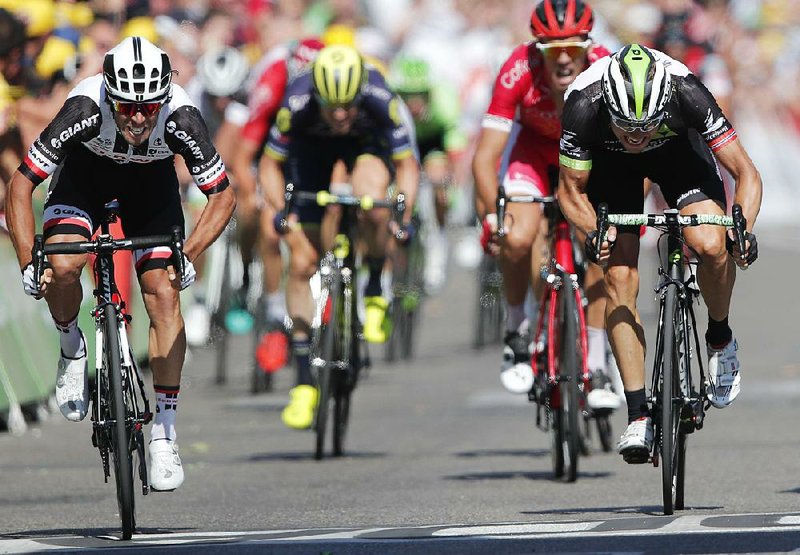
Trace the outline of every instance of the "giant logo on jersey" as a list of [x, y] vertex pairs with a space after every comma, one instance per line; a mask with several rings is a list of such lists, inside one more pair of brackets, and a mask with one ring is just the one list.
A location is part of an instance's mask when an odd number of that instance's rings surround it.
[[178, 130], [175, 121], [168, 121], [165, 127], [166, 131], [185, 143], [191, 152], [197, 159], [201, 160], [205, 159], [201, 150], [194, 138], [183, 130]]
[[83, 130], [96, 124], [100, 114], [95, 114], [87, 118], [86, 118], [65, 129], [59, 133], [58, 137], [53, 137], [50, 142], [53, 147], [59, 149], [66, 140]]

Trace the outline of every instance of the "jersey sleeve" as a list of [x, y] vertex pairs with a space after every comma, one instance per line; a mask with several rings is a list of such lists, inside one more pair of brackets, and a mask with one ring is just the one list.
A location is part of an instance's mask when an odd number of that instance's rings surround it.
[[100, 108], [91, 98], [81, 95], [69, 96], [55, 117], [36, 139], [31, 146], [19, 167], [20, 173], [37, 185], [50, 176], [73, 148], [98, 136], [102, 124]]
[[525, 93], [531, 86], [530, 70], [528, 59], [528, 42], [518, 46], [504, 63], [499, 72], [494, 84], [491, 101], [487, 111], [484, 115], [482, 121], [482, 127], [496, 129], [510, 133], [518, 106]]
[[725, 116], [711, 93], [694, 74], [688, 73], [687, 75], [678, 79], [677, 88], [682, 115], [688, 126], [697, 130], [702, 136], [711, 150], [716, 152], [737, 138], [736, 132], [732, 125]]
[[567, 96], [562, 114], [562, 131], [559, 149], [559, 165], [578, 170], [590, 170], [592, 163], [592, 154], [591, 147], [598, 139], [598, 129], [600, 129], [597, 110], [583, 91], [577, 90]]
[[374, 68], [369, 68], [368, 81], [363, 90], [364, 98], [361, 103], [359, 109], [364, 109], [369, 113], [376, 124], [378, 132], [382, 131], [390, 148], [392, 158], [397, 161], [415, 155], [415, 148], [413, 142], [414, 129], [405, 123], [401, 110], [401, 102], [398, 96], [391, 91], [380, 71]]
[[230, 185], [223, 162], [212, 142], [206, 125], [198, 109], [190, 105], [183, 105], [175, 110], [167, 119], [165, 126], [165, 140], [170, 149], [183, 157], [196, 185], [206, 196], [223, 191]]
[[281, 59], [267, 67], [250, 93], [248, 100], [249, 118], [242, 130], [242, 136], [246, 139], [260, 145], [266, 138], [272, 122], [280, 106], [287, 82], [288, 76], [285, 62]]

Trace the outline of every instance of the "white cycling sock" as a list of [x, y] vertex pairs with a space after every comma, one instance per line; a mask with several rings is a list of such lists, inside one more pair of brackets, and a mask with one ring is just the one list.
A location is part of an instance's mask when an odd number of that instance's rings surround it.
[[507, 305], [506, 330], [510, 332], [518, 331], [521, 325], [526, 320], [525, 307], [524, 303], [517, 305]]
[[179, 392], [179, 386], [166, 386], [154, 385], [156, 406], [154, 419], [151, 429], [151, 441], [159, 439], [169, 439], [175, 442], [177, 435], [175, 428], [176, 415]]
[[606, 329], [587, 326], [588, 344], [588, 365], [590, 370], [600, 370], [605, 373], [606, 367]]
[[73, 319], [65, 323], [53, 319], [55, 325], [59, 332], [61, 350], [66, 357], [74, 359], [81, 355], [85, 355], [85, 346], [82, 339], [82, 335], [78, 326], [78, 314]]

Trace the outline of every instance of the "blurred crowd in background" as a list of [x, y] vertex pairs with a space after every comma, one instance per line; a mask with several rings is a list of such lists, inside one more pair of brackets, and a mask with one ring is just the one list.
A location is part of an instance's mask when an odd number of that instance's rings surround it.
[[[350, 42], [390, 70], [392, 59], [402, 52], [428, 60], [434, 77], [458, 89], [463, 129], [470, 138], [476, 136], [482, 115], [488, 104], [496, 71], [513, 46], [530, 39], [529, 21], [533, 0], [0, 0], [0, 6], [24, 23], [22, 35], [0, 17], [0, 194], [30, 143], [58, 111], [70, 89], [81, 79], [101, 71], [103, 54], [125, 36], [142, 35], [166, 50], [178, 72], [175, 82], [194, 92], [196, 100], [210, 92], [197, 83], [196, 67], [201, 56], [229, 45], [245, 55], [254, 82], [267, 54], [281, 44], [317, 35], [325, 42]], [[626, 42], [640, 41], [682, 60], [705, 81], [736, 126], [773, 133], [775, 124], [782, 129], [781, 141], [797, 141], [800, 125], [800, 0], [589, 0], [596, 12], [594, 39], [614, 50]], [[781, 150], [771, 134], [766, 136], [767, 149]]]

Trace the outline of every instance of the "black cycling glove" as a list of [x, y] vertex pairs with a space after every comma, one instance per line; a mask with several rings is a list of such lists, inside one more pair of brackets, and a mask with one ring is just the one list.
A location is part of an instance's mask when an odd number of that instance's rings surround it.
[[285, 235], [289, 231], [289, 227], [288, 223], [287, 214], [284, 210], [279, 210], [275, 215], [273, 219], [273, 226], [276, 231], [280, 235]]
[[[756, 237], [755, 235], [749, 232], [745, 231], [744, 236], [745, 241], [750, 243], [745, 254], [745, 261], [749, 267], [758, 257], [758, 247]], [[731, 238], [729, 233], [726, 233], [726, 249], [731, 256], [734, 256], [734, 248], [735, 242]]]
[[[598, 234], [596, 230], [588, 233], [587, 234], [585, 242], [585, 252], [588, 260], [596, 264], [599, 263], [600, 253], [600, 247], [598, 244], [597, 238]], [[609, 243], [609, 248], [612, 252], [617, 242], [615, 241], [610, 241], [606, 234], [606, 239]]]

